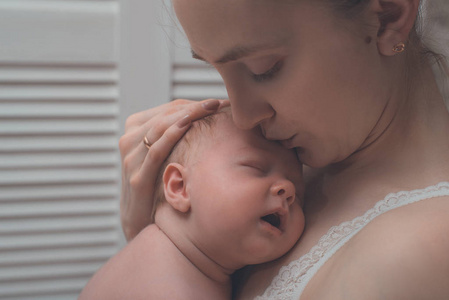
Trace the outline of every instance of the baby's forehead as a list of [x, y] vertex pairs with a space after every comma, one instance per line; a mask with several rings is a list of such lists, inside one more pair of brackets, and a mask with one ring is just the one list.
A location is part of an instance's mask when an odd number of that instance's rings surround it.
[[257, 128], [247, 130], [238, 128], [233, 121], [231, 115], [222, 114], [217, 116], [210, 128], [213, 137], [221, 141], [233, 140], [238, 139], [250, 142], [249, 141], [249, 138], [262, 138], [263, 136], [257, 132], [261, 131]]
[[225, 110], [200, 120], [195, 124], [195, 128], [192, 128], [195, 142], [199, 148], [209, 147], [216, 148], [215, 146], [226, 144], [234, 149], [237, 147], [244, 147], [258, 149], [267, 149], [279, 151], [280, 144], [276, 142], [265, 139], [260, 128], [256, 127], [252, 129], [242, 129], [237, 127], [233, 121], [230, 110]]

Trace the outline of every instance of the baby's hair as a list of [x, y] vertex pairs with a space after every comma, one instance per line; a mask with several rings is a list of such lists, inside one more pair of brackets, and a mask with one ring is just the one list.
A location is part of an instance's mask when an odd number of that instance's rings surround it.
[[163, 175], [167, 166], [171, 163], [178, 163], [182, 165], [185, 165], [190, 163], [200, 149], [201, 144], [201, 139], [213, 137], [214, 131], [214, 126], [219, 118], [223, 118], [232, 119], [230, 108], [224, 108], [214, 114], [207, 116], [192, 123], [191, 127], [179, 141], [172, 150], [160, 169], [156, 182], [156, 190], [154, 196], [154, 205], [151, 214], [153, 221], [157, 209], [160, 204], [166, 201], [164, 192]]

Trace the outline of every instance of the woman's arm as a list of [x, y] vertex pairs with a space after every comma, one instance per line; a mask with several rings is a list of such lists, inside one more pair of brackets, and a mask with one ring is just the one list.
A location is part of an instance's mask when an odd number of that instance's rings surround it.
[[[216, 112], [219, 108], [230, 105], [227, 100], [210, 99], [199, 102], [181, 99], [157, 107], [134, 114], [127, 119], [125, 127], [125, 133], [121, 138], [119, 144], [122, 166], [122, 185], [120, 209], [122, 226], [125, 236], [128, 241], [135, 237], [144, 227], [153, 222], [151, 215], [153, 200], [154, 185], [159, 172], [159, 169], [171, 150], [188, 129], [191, 122]], [[145, 136], [151, 145], [148, 149], [142, 141]]]

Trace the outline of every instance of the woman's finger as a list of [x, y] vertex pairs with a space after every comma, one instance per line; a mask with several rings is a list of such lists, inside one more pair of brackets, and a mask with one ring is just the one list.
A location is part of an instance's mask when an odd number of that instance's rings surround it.
[[[132, 191], [133, 199], [125, 203], [127, 197], [122, 197], [121, 209], [122, 211], [122, 222], [126, 237], [129, 241], [146, 226], [154, 221], [151, 217], [154, 202], [153, 195], [157, 188], [155, 185], [159, 172], [162, 172], [161, 167], [171, 150], [188, 129], [191, 123], [187, 118], [185, 120], [169, 127], [159, 140], [150, 146], [148, 150], [142, 141], [140, 152], [135, 151], [130, 159], [133, 165], [131, 169], [136, 167], [135, 163], [140, 161], [140, 170], [129, 179], [129, 186]], [[146, 148], [146, 152], [143, 162], [141, 156]]]
[[150, 179], [150, 182], [155, 182], [157, 177], [158, 172], [154, 172], [155, 168], [159, 169], [162, 165], [165, 160], [176, 144], [182, 137], [190, 127], [191, 123], [189, 115], [182, 119], [178, 121], [180, 122], [174, 124], [168, 128], [160, 138], [156, 142], [152, 144], [145, 158], [141, 167], [141, 173], [143, 177]]
[[[195, 101], [183, 99], [176, 99], [166, 104], [147, 110], [136, 113], [132, 115], [127, 119], [125, 127], [126, 130], [133, 127], [139, 126], [143, 124], [152, 119], [158, 115], [162, 115], [165, 117], [181, 112], [180, 114], [184, 114], [182, 112], [185, 108], [193, 105], [202, 108], [205, 112], [210, 111], [214, 112], [220, 107], [224, 106], [229, 105], [229, 101], [227, 100], [209, 99], [201, 101]], [[198, 109], [194, 109], [194, 112], [199, 110]], [[189, 110], [184, 112], [189, 112]], [[177, 116], [179, 117], [179, 113]]]
[[229, 101], [225, 100], [219, 100], [213, 99], [211, 100], [205, 100], [200, 102], [196, 102], [183, 106], [183, 108], [176, 112], [169, 115], [165, 115], [164, 118], [154, 118], [148, 121], [142, 125], [143, 130], [147, 130], [146, 136], [149, 142], [153, 143], [157, 141], [165, 132], [169, 127], [176, 123], [182, 123], [184, 118], [186, 122], [191, 122], [205, 117], [216, 112], [220, 109], [229, 105]]
[[[135, 114], [128, 118], [125, 133], [119, 143], [122, 162], [122, 180], [121, 213], [122, 226], [127, 240], [131, 239], [146, 226], [152, 222], [151, 215], [153, 204], [153, 194], [156, 189], [155, 183], [163, 163], [175, 145], [188, 129], [192, 121], [209, 115], [221, 108], [229, 105], [229, 101], [225, 100], [208, 99], [200, 102], [180, 99], [166, 104], [159, 107]], [[147, 141], [145, 146], [144, 142], [145, 137]]]
[[163, 113], [161, 114], [169, 115], [183, 109], [186, 105], [190, 104], [195, 101], [183, 99], [177, 99], [162, 105], [149, 109], [144, 111], [138, 112], [128, 117], [125, 127], [130, 126], [136, 126], [141, 125], [151, 119], [157, 115]]

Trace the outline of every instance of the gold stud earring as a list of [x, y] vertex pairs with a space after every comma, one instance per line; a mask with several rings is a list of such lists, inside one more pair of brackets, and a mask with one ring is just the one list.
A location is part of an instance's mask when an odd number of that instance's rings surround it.
[[393, 52], [398, 53], [402, 53], [405, 49], [405, 44], [402, 42], [400, 42], [394, 46], [392, 50]]

